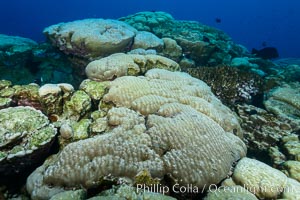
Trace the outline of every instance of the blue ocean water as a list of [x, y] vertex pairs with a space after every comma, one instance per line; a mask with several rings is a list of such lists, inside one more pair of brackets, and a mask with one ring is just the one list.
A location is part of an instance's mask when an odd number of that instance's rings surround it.
[[[112, 18], [114, 19], [141, 11], [162, 11], [169, 12], [175, 19], [190, 20], [194, 20], [221, 29], [230, 35], [234, 41], [245, 46], [250, 50], [253, 48], [263, 48], [263, 44], [270, 46], [275, 46], [278, 50], [281, 57], [300, 57], [300, 41], [299, 37], [300, 29], [300, 18], [299, 14], [300, 0], [245, 0], [241, 1], [237, 0], [211, 0], [207, 1], [201, 0], [143, 0], [110, 0], [106, 1], [92, 0], [64, 0], [60, 1], [56, 0], [0, 0], [0, 33], [28, 37], [41, 42], [45, 39], [41, 31], [46, 27], [53, 24], [86, 18]], [[216, 23], [216, 18], [221, 19], [220, 23]]]

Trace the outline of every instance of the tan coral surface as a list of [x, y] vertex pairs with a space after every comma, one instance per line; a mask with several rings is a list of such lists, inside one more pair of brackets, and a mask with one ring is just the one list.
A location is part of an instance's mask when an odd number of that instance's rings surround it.
[[83, 20], [79, 20], [66, 23], [61, 23], [47, 27], [44, 31], [44, 34], [49, 38], [53, 45], [58, 47], [62, 51], [67, 54], [71, 54], [77, 56], [87, 58], [103, 57], [113, 53], [120, 52], [124, 51], [132, 41], [137, 31], [134, 28], [127, 24], [116, 20], [104, 19], [85, 19]]
[[31, 174], [27, 181], [27, 189], [33, 198], [40, 199], [61, 191], [65, 185], [70, 188], [79, 187], [90, 188], [101, 184], [103, 180], [122, 179], [129, 181], [134, 181], [136, 175], [143, 170], [148, 170], [153, 178], [160, 180], [167, 176], [181, 185], [193, 184], [198, 187], [202, 187], [206, 184], [217, 184], [227, 176], [233, 163], [246, 155], [245, 145], [233, 132], [239, 133], [240, 129], [238, 122], [230, 110], [226, 107], [211, 93], [210, 89], [205, 83], [186, 74], [159, 69], [151, 69], [145, 76], [137, 77], [127, 76], [115, 79], [110, 84], [108, 93], [103, 97], [103, 102], [114, 104], [106, 116], [108, 125], [110, 129], [101, 135], [69, 144], [55, 157]]
[[131, 54], [117, 53], [107, 57], [97, 60], [90, 62], [87, 66], [85, 70], [87, 76], [90, 79], [98, 81], [112, 80], [115, 78], [128, 75], [137, 75], [144, 74], [148, 70], [155, 68], [161, 68], [166, 69], [172, 71], [180, 71], [179, 65], [174, 61], [165, 57], [157, 55], [145, 55]]

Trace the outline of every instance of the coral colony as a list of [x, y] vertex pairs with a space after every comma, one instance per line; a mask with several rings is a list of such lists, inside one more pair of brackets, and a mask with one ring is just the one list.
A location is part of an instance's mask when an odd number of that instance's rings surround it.
[[[52, 25], [43, 30], [48, 42], [39, 44], [29, 39], [14, 36], [0, 35], [0, 199], [29, 199], [38, 200], [81, 199], [154, 199], [170, 200], [179, 199], [250, 199], [300, 199], [300, 142], [299, 138], [300, 122], [300, 61], [296, 59], [269, 60], [266, 56], [270, 49], [277, 56], [273, 48], [251, 54], [244, 46], [235, 43], [225, 32], [196, 22], [175, 20], [170, 14], [163, 12], [141, 12], [118, 19], [85, 19]], [[216, 17], [216, 23], [221, 23], [221, 19]]]

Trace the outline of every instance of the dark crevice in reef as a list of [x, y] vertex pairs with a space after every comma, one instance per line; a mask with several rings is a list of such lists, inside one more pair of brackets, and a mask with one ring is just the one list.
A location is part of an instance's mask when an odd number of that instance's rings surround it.
[[42, 63], [42, 61], [36, 61], [34, 60], [34, 56], [31, 54], [26, 61], [26, 62], [24, 66], [26, 68], [31, 72], [31, 74], [35, 75], [40, 71], [40, 67], [39, 67]]
[[267, 151], [261, 151], [253, 150], [249, 148], [248, 149], [247, 156], [248, 158], [252, 158], [258, 160], [267, 164], [271, 166], [272, 166], [272, 162], [273, 163], [270, 156], [269, 155]]
[[259, 108], [264, 109], [266, 109], [263, 103], [264, 99], [264, 93], [260, 93], [258, 94], [252, 98], [252, 101], [250, 105], [252, 105]]
[[113, 187], [114, 186], [118, 184], [114, 181], [103, 181], [103, 183], [99, 186], [93, 188], [89, 188], [87, 191], [87, 198], [89, 198], [93, 197], [106, 190], [112, 189]]
[[[30, 163], [32, 163], [30, 167], [26, 166], [27, 167], [20, 171], [15, 171], [13, 167], [13, 165], [10, 172], [7, 171], [3, 172], [0, 171], [1, 174], [0, 179], [0, 186], [4, 186], [5, 190], [7, 191], [8, 197], [9, 197], [14, 194], [22, 194], [26, 193], [25, 190], [25, 186], [27, 178], [34, 170], [43, 164], [46, 159], [47, 158], [51, 155], [59, 152], [59, 146], [57, 136], [54, 141], [50, 150], [50, 151], [44, 153], [43, 157], [38, 157], [42, 154], [29, 156], [28, 160], [33, 161]], [[1, 196], [0, 195], [0, 200], [1, 200]]]
[[177, 199], [178, 200], [200, 200], [207, 196], [208, 185], [203, 188], [198, 188], [191, 184], [183, 186], [177, 187], [177, 185], [172, 178], [167, 175], [165, 175], [159, 186], [162, 188], [166, 188], [168, 189], [168, 193], [165, 194], [168, 195]]

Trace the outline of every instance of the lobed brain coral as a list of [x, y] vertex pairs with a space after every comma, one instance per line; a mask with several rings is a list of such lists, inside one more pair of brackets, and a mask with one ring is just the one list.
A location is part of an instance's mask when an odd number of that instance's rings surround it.
[[116, 53], [104, 58], [99, 59], [91, 62], [86, 66], [85, 72], [88, 78], [94, 80], [99, 81], [112, 80], [115, 78], [127, 75], [135, 76], [140, 74], [144, 74], [148, 70], [155, 68], [159, 68], [166, 69], [172, 71], [180, 71], [180, 66], [174, 61], [165, 57], [157, 55], [146, 55], [132, 54]]
[[284, 84], [272, 90], [267, 94], [267, 98], [264, 102], [266, 109], [274, 114], [283, 118], [288, 119], [297, 123], [298, 124], [300, 124], [300, 119], [299, 121], [300, 115], [300, 84], [297, 82], [296, 82], [288, 84]]
[[202, 188], [206, 184], [217, 184], [227, 176], [233, 163], [246, 155], [246, 149], [244, 143], [233, 132], [239, 133], [240, 128], [237, 120], [228, 108], [223, 105], [211, 92], [209, 87], [203, 82], [184, 73], [178, 72], [172, 72], [160, 69], [152, 69], [143, 76], [138, 77], [126, 76], [118, 78], [110, 82], [108, 92], [104, 96], [101, 102], [113, 104], [106, 117], [107, 123], [110, 128], [104, 134], [69, 144], [59, 154], [32, 173], [27, 180], [27, 189], [33, 199], [43, 199], [69, 188], [91, 188], [99, 185], [105, 180], [120, 179], [134, 182], [138, 174], [146, 169], [154, 179], [161, 180], [166, 176], [181, 185], [192, 184]]
[[230, 109], [223, 105], [213, 94], [208, 86], [203, 82], [197, 79], [193, 78], [187, 74], [179, 72], [171, 72], [159, 69], [153, 69], [146, 73], [145, 77], [134, 77], [128, 76], [119, 78], [112, 82], [108, 93], [104, 97], [104, 101], [113, 102], [117, 107], [121, 107], [121, 106], [133, 109], [144, 115], [154, 114], [164, 105], [168, 103], [176, 102], [190, 107], [214, 120], [217, 123], [226, 131], [230, 131], [234, 130], [240, 133], [240, 127], [237, 120], [230, 110]]

